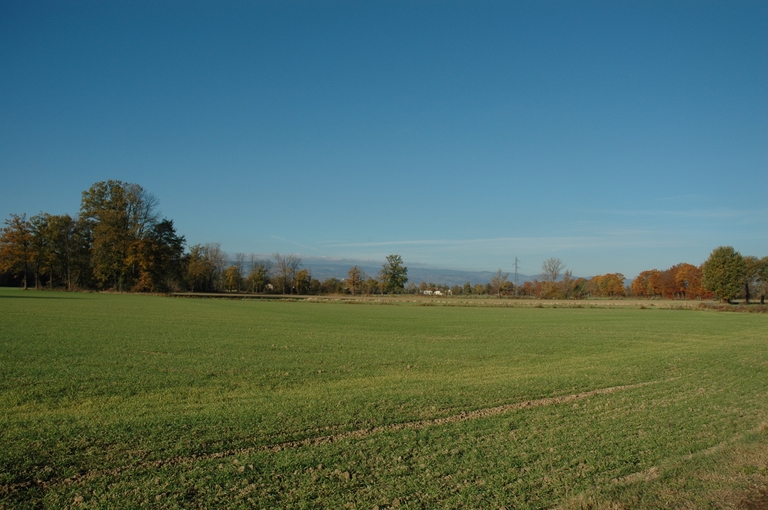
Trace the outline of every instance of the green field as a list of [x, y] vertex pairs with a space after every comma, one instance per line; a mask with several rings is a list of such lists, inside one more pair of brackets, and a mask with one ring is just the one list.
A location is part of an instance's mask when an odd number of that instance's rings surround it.
[[78, 294], [0, 289], [0, 507], [114, 507], [409, 508], [668, 508], [752, 508], [768, 502], [768, 315], [632, 308], [499, 308], [294, 302], [229, 301], [128, 295]]

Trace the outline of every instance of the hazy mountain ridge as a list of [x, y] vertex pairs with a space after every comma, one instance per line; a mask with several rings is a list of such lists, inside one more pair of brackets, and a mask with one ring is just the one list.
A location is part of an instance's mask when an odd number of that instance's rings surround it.
[[[473, 271], [420, 267], [409, 267], [408, 268], [408, 281], [418, 285], [421, 281], [447, 286], [462, 285], [468, 281], [471, 285], [488, 283], [496, 273], [491, 271]], [[326, 261], [308, 260], [304, 262], [303, 267], [310, 269], [314, 278], [322, 281], [329, 278], [345, 279], [350, 268], [356, 264], [345, 262], [338, 263]], [[369, 276], [376, 277], [381, 270], [381, 266], [357, 264]], [[535, 277], [518, 274], [518, 282], [532, 281]], [[508, 280], [514, 283], [514, 273], [510, 272]]]
[[[451, 286], [462, 285], [467, 282], [472, 285], [489, 283], [496, 274], [496, 271], [479, 271], [433, 268], [427, 267], [422, 264], [409, 264], [406, 260], [405, 265], [408, 269], [408, 283], [412, 282], [417, 285], [422, 282]], [[370, 277], [377, 277], [381, 271], [384, 261], [379, 262], [370, 260], [339, 259], [302, 256], [302, 268], [310, 270], [313, 278], [322, 281], [332, 278], [343, 280], [347, 277], [349, 269], [356, 265]], [[526, 275], [518, 272], [518, 284], [537, 279], [541, 281], [545, 278], [541, 275]], [[273, 256], [266, 254], [253, 254], [257, 259], [273, 261]], [[502, 271], [509, 274], [507, 281], [515, 283], [514, 271], [504, 270]], [[235, 262], [230, 254], [230, 263]], [[558, 279], [562, 279], [563, 273]], [[575, 274], [574, 279], [579, 278]]]

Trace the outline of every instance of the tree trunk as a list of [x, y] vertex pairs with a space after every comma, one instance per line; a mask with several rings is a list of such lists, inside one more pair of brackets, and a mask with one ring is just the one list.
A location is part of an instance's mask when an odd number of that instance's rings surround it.
[[24, 266], [23, 288], [25, 290], [29, 289], [28, 288], [28, 282], [27, 277], [29, 270], [29, 265], [27, 255], [25, 251]]

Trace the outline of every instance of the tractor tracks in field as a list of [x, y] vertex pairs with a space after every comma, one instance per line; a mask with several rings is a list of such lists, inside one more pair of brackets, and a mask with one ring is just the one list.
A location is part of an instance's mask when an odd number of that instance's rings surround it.
[[8, 494], [33, 487], [48, 488], [56, 486], [75, 484], [105, 476], [117, 476], [125, 472], [140, 469], [157, 469], [171, 466], [191, 464], [201, 461], [211, 460], [260, 452], [279, 452], [283, 450], [324, 445], [351, 439], [358, 440], [377, 434], [405, 430], [417, 430], [429, 427], [446, 425], [499, 415], [519, 410], [565, 404], [589, 397], [614, 393], [643, 387], [676, 379], [672, 378], [596, 389], [573, 394], [529, 400], [469, 411], [443, 417], [383, 425], [326, 435], [250, 447], [224, 450], [200, 455], [180, 456], [157, 460], [146, 460], [109, 469], [87, 471], [66, 478], [47, 480], [35, 480], [0, 486], [0, 494]]
[[[568, 497], [551, 510], [566, 510], [576, 508], [584, 508], [583, 503], [598, 498], [601, 490], [610, 486], [621, 487], [652, 482], [670, 474], [678, 473], [691, 463], [692, 459], [711, 457], [722, 453], [746, 439], [751, 434], [768, 434], [768, 421], [764, 421], [755, 428], [727, 438], [712, 446], [685, 454], [665, 458], [659, 463], [644, 470], [608, 480], [603, 483], [595, 485], [585, 492]], [[719, 470], [719, 482], [721, 486], [717, 492], [719, 497], [731, 495], [736, 495], [735, 501], [740, 501], [737, 508], [754, 509], [768, 508], [765, 504], [768, 500], [768, 492], [759, 485], [752, 485], [746, 488], [727, 484], [728, 480], [732, 480], [727, 473], [728, 467], [740, 476], [747, 475], [743, 467], [733, 464], [729, 465], [726, 458], [726, 467]], [[706, 472], [707, 467], [696, 469], [686, 475], [695, 479], [698, 473]], [[602, 506], [613, 508], [609, 500]], [[750, 474], [759, 475], [759, 469]], [[621, 503], [615, 506], [625, 508]]]

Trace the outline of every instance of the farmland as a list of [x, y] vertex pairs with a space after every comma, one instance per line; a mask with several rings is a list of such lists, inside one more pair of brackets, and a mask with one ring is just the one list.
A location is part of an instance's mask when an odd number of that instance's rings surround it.
[[525, 308], [355, 304], [324, 302], [227, 301], [146, 296], [0, 290], [0, 507], [152, 507], [453, 508], [573, 508], [740, 507], [768, 503], [768, 315], [633, 307]]

